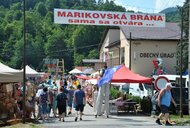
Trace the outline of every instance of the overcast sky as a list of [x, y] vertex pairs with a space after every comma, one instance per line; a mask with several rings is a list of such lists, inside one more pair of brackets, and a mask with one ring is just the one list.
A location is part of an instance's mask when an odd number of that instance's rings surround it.
[[139, 11], [150, 13], [157, 13], [161, 11], [166, 8], [171, 7], [176, 7], [177, 5], [182, 6], [184, 4], [185, 0], [114, 0], [116, 4], [124, 6], [126, 9], [127, 10], [134, 10], [135, 12]]

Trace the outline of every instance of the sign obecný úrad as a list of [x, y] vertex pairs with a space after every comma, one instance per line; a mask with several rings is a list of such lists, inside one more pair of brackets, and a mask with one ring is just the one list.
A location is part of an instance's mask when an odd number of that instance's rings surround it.
[[145, 27], [165, 27], [165, 14], [155, 14], [135, 13], [121, 12], [101, 11], [96, 11], [82, 10], [78, 10], [60, 9], [54, 9], [54, 23], [61, 24], [77, 24], [90, 25], [94, 25], [121, 26], [126, 26]]
[[141, 53], [139, 54], [140, 58], [171, 58], [175, 57], [175, 53]]

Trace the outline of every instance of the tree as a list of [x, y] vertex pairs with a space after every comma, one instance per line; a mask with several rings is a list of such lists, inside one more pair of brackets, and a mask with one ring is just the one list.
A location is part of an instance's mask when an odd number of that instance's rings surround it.
[[20, 11], [15, 11], [13, 16], [13, 20], [20, 20], [22, 16], [22, 12]]
[[45, 4], [47, 8], [47, 11], [53, 11], [54, 7], [54, 2], [51, 0], [46, 0]]
[[74, 58], [75, 58], [76, 61], [74, 63], [75, 66], [80, 65], [81, 67], [82, 63], [82, 60], [85, 58], [84, 55], [76, 53]]
[[41, 2], [39, 4], [38, 2], [36, 9], [38, 13], [42, 16], [46, 16], [47, 12], [46, 6]]
[[[189, 27], [189, 7], [188, 0], [186, 0], [186, 1], [183, 6], [184, 7], [178, 7], [179, 14], [180, 18], [179, 17], [180, 27], [182, 26], [181, 23], [181, 21], [182, 19], [183, 18], [183, 34], [184, 33], [183, 37], [182, 46], [182, 72], [185, 72], [188, 68], [188, 45], [189, 45], [188, 41], [189, 29], [188, 31]], [[177, 52], [177, 58], [179, 62], [180, 60], [180, 56], [181, 42], [178, 43]], [[178, 63], [177, 72], [180, 73], [180, 66]], [[181, 12], [182, 10], [183, 8], [183, 17]]]
[[2, 58], [2, 53], [4, 46], [4, 30], [2, 26], [0, 26], [0, 58]]
[[97, 49], [94, 49], [90, 51], [87, 57], [87, 58], [92, 59], [98, 59], [99, 57], [99, 52], [97, 52]]
[[182, 43], [182, 61], [183, 59], [182, 66], [183, 69], [182, 70], [184, 73], [188, 68], [188, 45], [189, 45], [188, 41], [189, 29], [188, 31], [189, 27], [189, 0], [186, 0], [182, 8], [183, 8], [183, 12], [184, 18], [183, 16], [184, 20], [183, 18], [184, 21], [183, 28], [185, 34], [183, 38], [184, 39]]
[[15, 42], [17, 43], [14, 45], [15, 50], [14, 51], [14, 55], [11, 59], [11, 61], [9, 61], [9, 65], [12, 67], [16, 68], [20, 68], [23, 67], [23, 62], [22, 64], [23, 60], [23, 39], [21, 39]]
[[[102, 36], [103, 31], [107, 27], [101, 26], [95, 26], [73, 25], [65, 25], [67, 24], [59, 25], [54, 23], [53, 10], [55, 7], [69, 9], [91, 10], [120, 11], [126, 11], [123, 7], [117, 5], [112, 1], [108, 1], [104, 4], [103, 0], [99, 0], [99, 4], [96, 3], [96, 0], [33, 0], [26, 0], [26, 37], [27, 63], [32, 65], [36, 68], [41, 68], [42, 63], [44, 58], [48, 57], [53, 58], [64, 59], [66, 69], [70, 69], [75, 65], [81, 64], [82, 58], [98, 58], [98, 46]], [[0, 60], [5, 62], [15, 68], [21, 68], [23, 63], [23, 11], [23, 0], [0, 0]]]
[[[26, 10], [29, 10], [34, 8], [37, 3], [37, 0], [26, 0], [25, 5], [26, 3]], [[20, 0], [22, 1], [24, 0]]]
[[104, 2], [104, 0], [98, 0], [98, 4], [103, 4]]

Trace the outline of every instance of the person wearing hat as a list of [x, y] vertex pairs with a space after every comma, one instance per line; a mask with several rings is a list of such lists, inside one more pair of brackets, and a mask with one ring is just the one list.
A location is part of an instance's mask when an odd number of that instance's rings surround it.
[[162, 122], [161, 124], [160, 120], [165, 114], [165, 125], [170, 126], [172, 125], [169, 120], [170, 119], [169, 116], [169, 109], [171, 102], [172, 101], [175, 107], [176, 105], [176, 104], [172, 96], [171, 92], [172, 84], [170, 83], [166, 83], [166, 84], [165, 88], [161, 90], [158, 96], [158, 106], [160, 107], [161, 111], [160, 115], [159, 115], [157, 120], [156, 121], [157, 124], [162, 125]]
[[44, 87], [42, 83], [38, 86], [38, 88], [35, 99], [36, 99], [37, 105], [38, 106], [37, 119], [40, 119], [41, 117], [41, 113], [40, 109], [39, 98], [42, 93], [43, 93], [43, 89]]

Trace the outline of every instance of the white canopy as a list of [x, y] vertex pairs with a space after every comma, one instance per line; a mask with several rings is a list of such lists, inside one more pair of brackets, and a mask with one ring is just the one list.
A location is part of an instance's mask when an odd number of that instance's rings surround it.
[[12, 68], [8, 66], [3, 64], [0, 62], [0, 73], [14, 73], [23, 72], [21, 70], [17, 70]]
[[97, 72], [92, 68], [88, 68], [82, 71], [84, 72], [82, 73], [87, 74], [91, 74]]
[[[37, 77], [41, 75], [42, 74], [40, 74], [29, 66], [27, 64], [25, 68], [26, 68], [26, 77]], [[22, 70], [23, 70], [23, 69], [22, 68]]]
[[75, 68], [75, 69], [72, 70], [68, 73], [73, 74], [79, 74], [83, 72], [79, 70]]
[[12, 68], [8, 66], [3, 64], [0, 62], [0, 82], [19, 82], [23, 80], [23, 72], [21, 70], [17, 70]]

